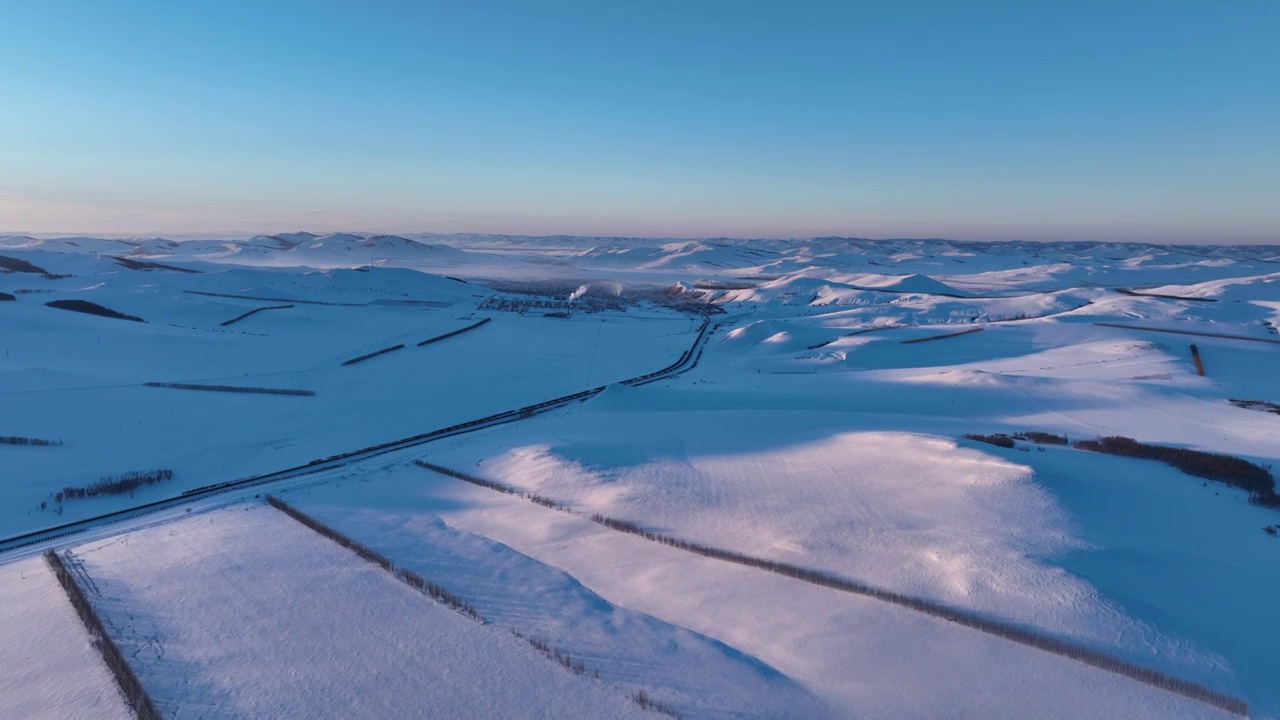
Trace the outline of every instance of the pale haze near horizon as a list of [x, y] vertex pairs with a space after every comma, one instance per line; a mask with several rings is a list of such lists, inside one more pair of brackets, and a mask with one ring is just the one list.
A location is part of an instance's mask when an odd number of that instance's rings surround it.
[[911, 2], [885, 6], [857, 3], [647, 3], [642, 5], [478, 3], [462, 8], [434, 4], [226, 3], [197, 7], [124, 0], [108, 5], [70, 1], [11, 5], [0, 14], [0, 232], [150, 235], [359, 231], [697, 237], [944, 237], [963, 240], [1085, 240], [1267, 243], [1280, 241], [1280, 93], [1279, 4], [1269, 2], [1028, 4]]

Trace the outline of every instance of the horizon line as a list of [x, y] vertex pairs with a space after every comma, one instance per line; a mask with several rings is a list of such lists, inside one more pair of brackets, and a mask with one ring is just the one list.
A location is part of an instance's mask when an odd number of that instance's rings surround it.
[[957, 239], [941, 237], [869, 237], [848, 235], [740, 236], [718, 235], [696, 236], [589, 234], [558, 233], [542, 234], [499, 233], [475, 231], [438, 232], [430, 231], [390, 232], [366, 230], [346, 229], [320, 233], [304, 230], [292, 230], [267, 233], [238, 230], [191, 232], [100, 233], [80, 231], [35, 232], [16, 230], [0, 230], [0, 237], [26, 237], [35, 240], [53, 240], [71, 238], [88, 238], [110, 240], [160, 239], [181, 242], [204, 240], [229, 240], [304, 234], [319, 238], [346, 234], [366, 237], [389, 236], [413, 240], [412, 236], [460, 237], [473, 236], [499, 238], [629, 240], [684, 242], [709, 241], [751, 242], [797, 242], [823, 240], [868, 242], [939, 242], [974, 245], [1021, 243], [1044, 245], [1118, 245], [1164, 247], [1168, 246], [1207, 247], [1268, 247], [1280, 245], [1280, 237], [1266, 242], [1240, 242], [1201, 240], [1183, 241], [1105, 240], [1037, 239]]

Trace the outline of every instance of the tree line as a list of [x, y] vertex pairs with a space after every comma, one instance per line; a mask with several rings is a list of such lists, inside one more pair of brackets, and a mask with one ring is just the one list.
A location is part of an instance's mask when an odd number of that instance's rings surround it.
[[1122, 436], [1108, 436], [1087, 440], [1079, 440], [1072, 444], [1074, 448], [1119, 456], [1162, 461], [1187, 474], [1221, 482], [1248, 491], [1252, 503], [1272, 507], [1280, 507], [1280, 499], [1275, 492], [1275, 481], [1269, 469], [1251, 462], [1229, 455], [1144, 443]]
[[61, 440], [52, 440], [37, 438], [14, 436], [0, 436], [0, 444], [40, 446], [60, 446], [63, 444]]
[[67, 299], [65, 300], [56, 300], [44, 303], [50, 307], [95, 315], [109, 318], [126, 320], [145, 323], [145, 320], [137, 316], [121, 313], [93, 302], [77, 299]]
[[98, 650], [124, 696], [126, 703], [134, 712], [138, 720], [161, 720], [162, 716], [115, 643], [107, 632], [100, 618], [60, 556], [53, 549], [44, 552], [44, 559], [54, 573], [81, 621], [90, 634], [92, 644]]
[[99, 480], [84, 486], [68, 486], [57, 492], [54, 497], [56, 502], [60, 504], [65, 500], [107, 495], [118, 495], [130, 493], [140, 487], [153, 485], [173, 478], [172, 469], [155, 469], [147, 471], [134, 471], [112, 476], [102, 476]]
[[425, 580], [421, 575], [405, 568], [397, 568], [388, 557], [358, 542], [350, 537], [291, 506], [274, 496], [268, 495], [265, 502], [301, 524], [356, 554], [360, 558], [377, 565], [408, 585], [423, 592], [436, 601], [478, 622], [485, 622], [472, 605], [443, 587]]

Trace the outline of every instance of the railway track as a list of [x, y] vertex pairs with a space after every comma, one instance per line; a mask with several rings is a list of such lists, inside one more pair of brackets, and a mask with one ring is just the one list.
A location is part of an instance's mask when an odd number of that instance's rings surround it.
[[[0, 556], [21, 549], [40, 549], [50, 543], [80, 534], [92, 529], [124, 522], [203, 501], [221, 495], [255, 489], [293, 479], [319, 474], [390, 453], [406, 450], [428, 443], [525, 419], [589, 399], [604, 391], [607, 385], [586, 390], [435, 430], [314, 460], [304, 464], [267, 473], [191, 488], [176, 496], [5, 538], [0, 540]], [[654, 372], [625, 380], [621, 384], [635, 387], [677, 375], [696, 366], [711, 328], [710, 319], [705, 317], [694, 342], [673, 364]]]

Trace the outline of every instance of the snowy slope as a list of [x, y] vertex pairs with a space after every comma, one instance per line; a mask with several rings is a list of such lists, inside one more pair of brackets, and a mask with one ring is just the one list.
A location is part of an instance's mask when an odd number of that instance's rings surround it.
[[[1129, 617], [1087, 583], [1062, 571], [1059, 557], [1089, 548], [1046, 487], [1034, 482], [1031, 469], [939, 438], [870, 432], [830, 432], [831, 426], [857, 427], [853, 418], [741, 407], [729, 413], [688, 409], [674, 416], [656, 408], [632, 405], [624, 392], [608, 407], [550, 421], [540, 432], [526, 428], [517, 446], [508, 449], [509, 438], [495, 437], [496, 448], [473, 438], [455, 450], [435, 448], [430, 460], [449, 467], [478, 468], [482, 475], [582, 510], [640, 523], [674, 536], [751, 555], [830, 572], [881, 587], [968, 608], [1108, 649], [1138, 662], [1206, 682], [1233, 685], [1227, 662], [1184, 638], [1162, 636], [1154, 624]], [[1252, 576], [1234, 578], [1242, 585]]]
[[[719, 640], [795, 679], [830, 703], [839, 717], [1075, 718], [1080, 717], [1226, 718], [1229, 714], [1081, 664], [863, 598], [691, 554], [604, 529], [584, 518], [544, 508], [529, 502], [436, 475], [409, 493], [433, 497], [447, 523], [467, 531], [487, 535], [540, 561], [565, 569], [603, 598]], [[397, 476], [386, 480], [410, 487], [410, 477]]]

